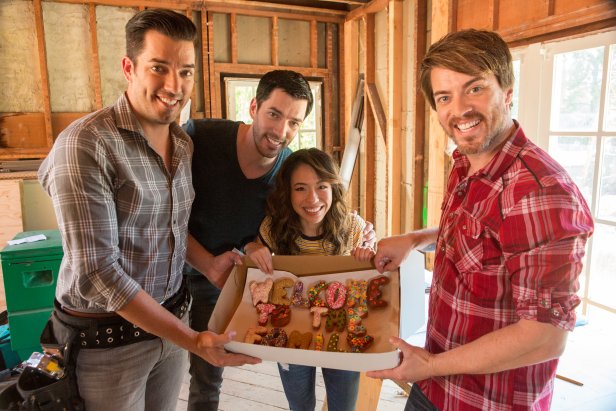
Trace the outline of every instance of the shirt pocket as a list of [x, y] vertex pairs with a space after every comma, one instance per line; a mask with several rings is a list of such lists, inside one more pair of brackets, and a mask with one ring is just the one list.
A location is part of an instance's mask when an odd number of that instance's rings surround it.
[[456, 267], [460, 273], [468, 273], [477, 271], [482, 269], [483, 265], [483, 247], [484, 227], [478, 220], [467, 214], [463, 213], [452, 228], [452, 240], [447, 249], [447, 256]]

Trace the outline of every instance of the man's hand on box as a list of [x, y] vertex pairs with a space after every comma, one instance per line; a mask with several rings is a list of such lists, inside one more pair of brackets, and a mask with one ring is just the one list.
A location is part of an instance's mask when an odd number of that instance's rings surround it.
[[261, 271], [267, 274], [273, 274], [273, 267], [272, 254], [268, 247], [262, 244], [256, 242], [252, 242], [247, 244], [244, 248], [245, 252], [257, 266]]
[[217, 367], [230, 366], [239, 366], [247, 364], [257, 364], [261, 362], [260, 359], [241, 354], [236, 354], [225, 351], [224, 345], [232, 340], [235, 334], [233, 331], [226, 334], [216, 334], [209, 331], [198, 333], [197, 348], [197, 354], [209, 363]]
[[207, 278], [218, 288], [222, 288], [230, 274], [231, 271], [235, 265], [241, 265], [242, 263], [241, 257], [237, 254], [231, 251], [229, 251], [214, 257], [213, 258], [207, 272], [208, 272]]
[[392, 336], [389, 341], [392, 345], [400, 350], [401, 363], [393, 369], [374, 371], [369, 371], [365, 374], [370, 378], [389, 379], [410, 382], [416, 382], [434, 376], [432, 370], [432, 365], [433, 355], [424, 349], [409, 344], [397, 337]]
[[370, 246], [358, 246], [351, 253], [354, 258], [359, 261], [366, 262], [364, 261], [369, 261], [374, 257], [375, 253], [374, 249]]

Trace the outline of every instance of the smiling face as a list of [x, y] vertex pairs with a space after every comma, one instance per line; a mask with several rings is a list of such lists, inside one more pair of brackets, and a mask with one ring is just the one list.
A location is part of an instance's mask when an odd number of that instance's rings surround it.
[[195, 57], [194, 45], [191, 41], [175, 40], [154, 30], [150, 30], [145, 34], [143, 49], [133, 62], [128, 56], [122, 60], [123, 71], [128, 82], [127, 95], [134, 112], [139, 120], [146, 133], [165, 127], [177, 119], [182, 109], [190, 97], [194, 83]]
[[299, 217], [303, 233], [308, 236], [316, 236], [320, 234], [320, 228], [323, 221], [332, 204], [332, 187], [330, 183], [321, 179], [313, 168], [303, 163], [298, 165], [291, 175], [291, 202], [293, 209]]
[[490, 154], [506, 139], [513, 124], [509, 109], [513, 94], [512, 87], [503, 91], [493, 73], [475, 77], [436, 66], [431, 73], [431, 83], [439, 121], [444, 130], [457, 146], [460, 152], [468, 156]]
[[277, 88], [271, 92], [270, 96], [257, 107], [256, 99], [252, 99], [250, 107], [250, 114], [253, 120], [252, 128], [254, 142], [258, 151], [263, 157], [270, 158], [275, 158], [283, 148], [289, 145], [297, 134], [306, 114], [307, 102], [308, 101], [294, 98], [281, 89]]

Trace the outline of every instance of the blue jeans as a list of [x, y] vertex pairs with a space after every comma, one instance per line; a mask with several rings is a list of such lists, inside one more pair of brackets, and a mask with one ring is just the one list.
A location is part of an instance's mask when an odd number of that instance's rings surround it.
[[[216, 411], [218, 407], [220, 390], [222, 383], [222, 374], [224, 368], [211, 365], [200, 357], [191, 353], [189, 371], [191, 378], [189, 390], [188, 407], [189, 411], [207, 410]], [[197, 331], [207, 331], [208, 323], [220, 293], [220, 290], [210, 283], [201, 273], [197, 275], [187, 275], [187, 285], [193, 299], [190, 311], [190, 327]]]
[[[287, 371], [284, 369], [287, 365], [278, 364], [279, 371], [286, 397], [289, 403], [289, 407], [291, 411], [302, 411], [307, 410], [314, 411], [316, 405], [315, 390], [316, 367], [290, 364]], [[328, 409], [334, 411], [354, 411], [358, 393], [360, 375], [359, 372], [347, 371], [334, 369], [322, 368], [326, 391]]]

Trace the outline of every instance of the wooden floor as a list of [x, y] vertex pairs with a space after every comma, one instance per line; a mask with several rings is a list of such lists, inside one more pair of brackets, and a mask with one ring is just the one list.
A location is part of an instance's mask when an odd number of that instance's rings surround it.
[[[288, 405], [283, 390], [276, 363], [270, 362], [264, 362], [258, 365], [238, 367], [226, 367], [223, 376], [223, 383], [219, 406], [219, 410], [245, 410], [256, 411], [279, 410], [288, 410]], [[406, 402], [406, 397], [401, 389], [392, 382], [384, 381], [378, 406], [378, 411], [402, 411]], [[176, 411], [183, 411], [187, 409], [189, 375], [186, 373], [178, 401]], [[317, 403], [316, 410], [322, 409], [325, 392], [323, 381], [320, 371], [317, 371], [316, 394]]]

